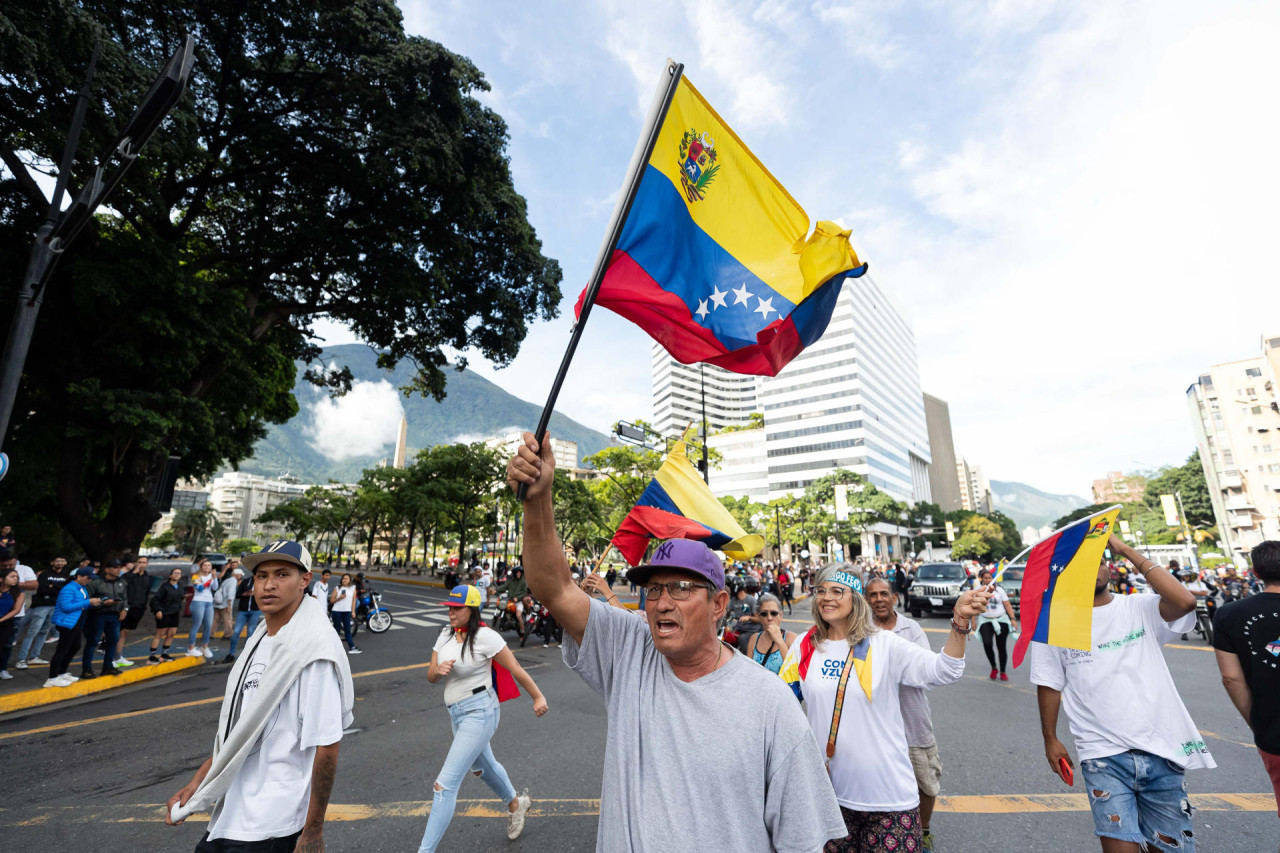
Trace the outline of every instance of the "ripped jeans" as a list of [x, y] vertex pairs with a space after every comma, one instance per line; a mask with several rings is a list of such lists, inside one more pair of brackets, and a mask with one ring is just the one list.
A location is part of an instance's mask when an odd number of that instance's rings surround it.
[[500, 703], [491, 689], [454, 703], [448, 707], [453, 735], [453, 742], [437, 777], [431, 809], [419, 853], [434, 853], [454, 814], [459, 787], [469, 771], [477, 775], [501, 800], [505, 809], [517, 794], [503, 766], [496, 761], [489, 743], [497, 729], [500, 718]]
[[1081, 759], [1079, 763], [1094, 819], [1096, 835], [1147, 845], [1155, 850], [1194, 853], [1195, 846], [1191, 816], [1193, 811], [1186, 791], [1183, 768], [1167, 759], [1138, 750], [1130, 751], [1096, 759]]

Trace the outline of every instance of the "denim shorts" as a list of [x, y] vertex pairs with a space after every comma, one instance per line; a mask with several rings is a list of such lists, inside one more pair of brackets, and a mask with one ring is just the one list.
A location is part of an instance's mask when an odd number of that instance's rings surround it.
[[1080, 760], [1080, 767], [1088, 795], [1097, 835], [1147, 845], [1157, 850], [1194, 853], [1195, 847], [1191, 816], [1193, 810], [1187, 795], [1183, 768], [1167, 759], [1137, 750], [1132, 750], [1102, 758]]

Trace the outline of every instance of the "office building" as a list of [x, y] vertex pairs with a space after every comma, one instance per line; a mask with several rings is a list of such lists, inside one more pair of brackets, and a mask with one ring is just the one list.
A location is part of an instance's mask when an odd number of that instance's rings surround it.
[[[550, 439], [556, 468], [568, 472], [573, 472], [579, 468], [578, 449], [577, 442], [560, 439], [554, 437]], [[514, 455], [523, 442], [523, 433], [515, 432], [498, 437], [488, 439], [484, 442], [487, 447], [500, 450], [505, 458]]]
[[1241, 564], [1251, 548], [1265, 540], [1280, 539], [1280, 397], [1277, 392], [1277, 380], [1280, 376], [1280, 337], [1263, 338], [1260, 356], [1213, 366], [1186, 389], [1189, 411], [1223, 548]]
[[958, 477], [953, 473], [958, 469], [951, 428], [948, 403], [925, 392], [923, 398], [931, 461], [929, 467], [929, 481], [932, 503], [938, 505], [943, 512], [951, 512], [962, 509], [961, 494]]
[[664, 436], [678, 435], [690, 425], [700, 423], [705, 383], [706, 418], [712, 432], [731, 426], [748, 426], [752, 414], [758, 412], [758, 387], [762, 377], [732, 373], [718, 367], [700, 364], [686, 365], [677, 361], [658, 344], [654, 343], [652, 353], [652, 391], [654, 428]]
[[769, 485], [768, 462], [765, 450], [766, 437], [764, 428], [734, 430], [712, 434], [708, 443], [708, 449], [721, 455], [719, 463], [712, 462], [708, 486], [716, 497], [747, 497], [756, 502], [763, 503], [769, 501]]
[[289, 536], [289, 532], [278, 524], [259, 525], [254, 520], [261, 514], [305, 493], [308, 487], [294, 477], [267, 478], [259, 475], [233, 471], [218, 475], [209, 485], [209, 503], [223, 523], [227, 539], [252, 538], [262, 542]]
[[992, 499], [990, 484], [983, 472], [981, 466], [971, 465], [963, 458], [959, 458], [956, 463], [956, 480], [961, 493], [961, 508], [970, 511], [985, 515], [991, 513]]

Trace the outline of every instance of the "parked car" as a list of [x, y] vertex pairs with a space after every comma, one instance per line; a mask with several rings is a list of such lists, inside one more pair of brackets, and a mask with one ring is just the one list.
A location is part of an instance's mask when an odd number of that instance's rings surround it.
[[962, 564], [958, 562], [927, 563], [920, 566], [916, 573], [914, 582], [909, 590], [907, 607], [913, 617], [919, 618], [922, 612], [932, 614], [936, 612], [947, 615], [951, 613], [968, 578], [968, 574]]

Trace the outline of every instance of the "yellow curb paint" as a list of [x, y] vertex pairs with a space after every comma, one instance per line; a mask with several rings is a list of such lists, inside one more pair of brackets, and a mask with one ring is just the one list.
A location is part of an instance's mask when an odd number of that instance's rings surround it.
[[[938, 798], [935, 811], [956, 814], [1005, 814], [1087, 812], [1090, 807], [1085, 793], [951, 796]], [[0, 826], [32, 826], [73, 823], [118, 823], [163, 822], [165, 811], [163, 806], [151, 804], [112, 805], [105, 814], [101, 805], [51, 807], [38, 814], [9, 822], [4, 819], [12, 810], [0, 810]], [[329, 804], [325, 820], [333, 822], [352, 822], [389, 818], [420, 819], [430, 814], [431, 800], [366, 804]], [[1189, 797], [1198, 810], [1208, 812], [1274, 812], [1274, 795], [1270, 793], [1220, 793], [1216, 794], [1193, 794]], [[535, 799], [528, 815], [533, 818], [599, 817], [600, 800], [589, 798]], [[488, 818], [505, 818], [507, 810], [489, 799], [458, 799], [454, 816]], [[192, 823], [207, 823], [208, 813], [196, 813], [186, 820]]]
[[[0, 741], [31, 735], [63, 730], [96, 723], [108, 722], [161, 712], [181, 709], [221, 702], [223, 697], [219, 696], [205, 699], [99, 717], [52, 725], [16, 732], [0, 734]], [[353, 674], [353, 679], [376, 675], [428, 668], [429, 663], [415, 664], [381, 669]], [[193, 663], [186, 666], [198, 665], [203, 659], [192, 658]], [[51, 691], [61, 691], [61, 688], [47, 688]]]
[[99, 676], [94, 679], [77, 681], [65, 688], [47, 687], [0, 696], [0, 714], [33, 708], [105, 691], [198, 666], [204, 664], [204, 659], [184, 658], [165, 663], [124, 670], [114, 676]]

